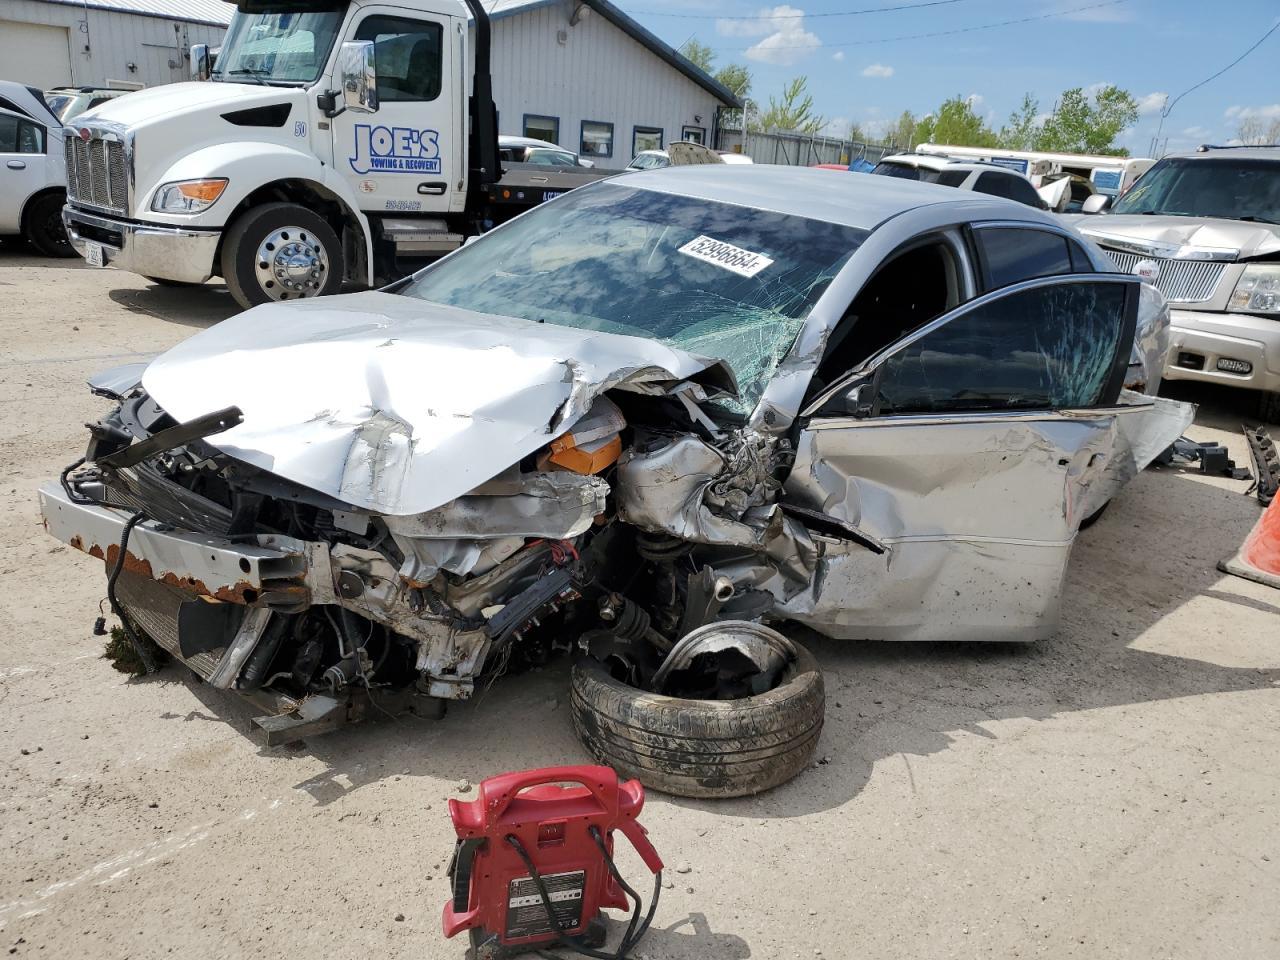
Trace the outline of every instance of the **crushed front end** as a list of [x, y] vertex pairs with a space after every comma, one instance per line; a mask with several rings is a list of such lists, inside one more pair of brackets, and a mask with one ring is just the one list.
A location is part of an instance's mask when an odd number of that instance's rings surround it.
[[[789, 460], [786, 443], [719, 426], [698, 407], [705, 391], [684, 379], [649, 380], [590, 396], [569, 430], [545, 425], [542, 446], [463, 494], [425, 512], [391, 513], [360, 507], [253, 465], [213, 445], [243, 419], [235, 407], [179, 423], [142, 386], [140, 369], [94, 380], [91, 388], [117, 405], [91, 429], [87, 455], [39, 492], [49, 534], [105, 562], [111, 605], [128, 631], [190, 667], [204, 682], [245, 695], [264, 712], [255, 722], [273, 744], [334, 728], [371, 711], [436, 715], [510, 668], [544, 662], [559, 648], [586, 650], [643, 686], [680, 638], [699, 625], [728, 616], [754, 620], [809, 582], [816, 553], [804, 528], [775, 504]], [[747, 651], [738, 663], [690, 666], [668, 686], [725, 696], [762, 667]]]

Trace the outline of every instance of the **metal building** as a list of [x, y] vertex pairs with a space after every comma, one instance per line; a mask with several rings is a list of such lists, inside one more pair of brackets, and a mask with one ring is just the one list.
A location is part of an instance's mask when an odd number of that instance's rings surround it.
[[546, 139], [588, 157], [603, 168], [623, 167], [641, 150], [659, 148], [681, 138], [711, 145], [719, 110], [740, 107], [737, 97], [607, 0], [497, 0], [489, 11], [492, 22], [492, 72], [501, 133]]
[[189, 45], [198, 43], [219, 44], [235, 7], [220, 0], [3, 0], [0, 4], [0, 77], [44, 89], [56, 86], [155, 85], [189, 79]]

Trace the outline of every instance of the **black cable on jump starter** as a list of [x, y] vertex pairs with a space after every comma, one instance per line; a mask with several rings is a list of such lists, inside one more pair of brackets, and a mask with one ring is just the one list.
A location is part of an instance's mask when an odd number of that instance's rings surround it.
[[124, 525], [118, 550], [118, 556], [107, 581], [107, 597], [112, 610], [119, 620], [130, 643], [143, 666], [145, 673], [149, 675], [156, 672], [157, 666], [154, 659], [135, 632], [126, 614], [116, 596], [115, 589], [116, 583], [124, 566], [127, 547], [132, 530], [146, 515], [137, 511]]
[[[642, 902], [637, 893], [621, 878], [597, 828], [591, 827], [590, 832], [593, 840], [599, 848], [612, 876], [635, 903], [630, 922], [616, 952], [611, 953], [592, 949], [579, 942], [576, 938], [557, 933], [556, 945], [599, 960], [625, 960], [647, 931], [655, 913], [660, 893], [662, 872], [655, 874], [654, 892], [650, 906], [642, 923], [637, 928]], [[538, 889], [550, 925], [554, 930], [561, 925], [554, 911], [548, 888], [517, 836], [509, 834], [503, 839], [516, 850]]]

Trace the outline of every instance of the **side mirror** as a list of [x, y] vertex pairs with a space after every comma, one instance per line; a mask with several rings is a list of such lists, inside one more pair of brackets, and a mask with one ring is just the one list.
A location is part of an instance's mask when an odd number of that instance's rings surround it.
[[338, 70], [345, 109], [355, 113], [369, 114], [378, 111], [377, 78], [374, 54], [374, 43], [370, 41], [345, 41], [341, 47], [338, 60]]
[[834, 397], [834, 411], [847, 416], [862, 418], [871, 416], [874, 410], [876, 395], [874, 373], [864, 378], [855, 381], [841, 393]]
[[193, 44], [190, 48], [190, 58], [191, 66], [190, 70], [191, 78], [196, 81], [207, 81], [211, 78], [212, 60], [210, 53], [210, 47], [206, 44]]
[[1084, 201], [1081, 208], [1081, 212], [1085, 214], [1096, 214], [1105, 212], [1111, 205], [1111, 197], [1103, 194], [1093, 194]]

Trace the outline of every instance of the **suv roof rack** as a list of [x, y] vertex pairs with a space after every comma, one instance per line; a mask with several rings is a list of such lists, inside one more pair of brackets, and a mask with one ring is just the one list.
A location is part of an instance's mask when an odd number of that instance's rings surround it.
[[1196, 149], [1196, 152], [1201, 153], [1217, 150], [1250, 149], [1280, 149], [1280, 144], [1243, 144], [1227, 145], [1207, 144], [1200, 144]]

